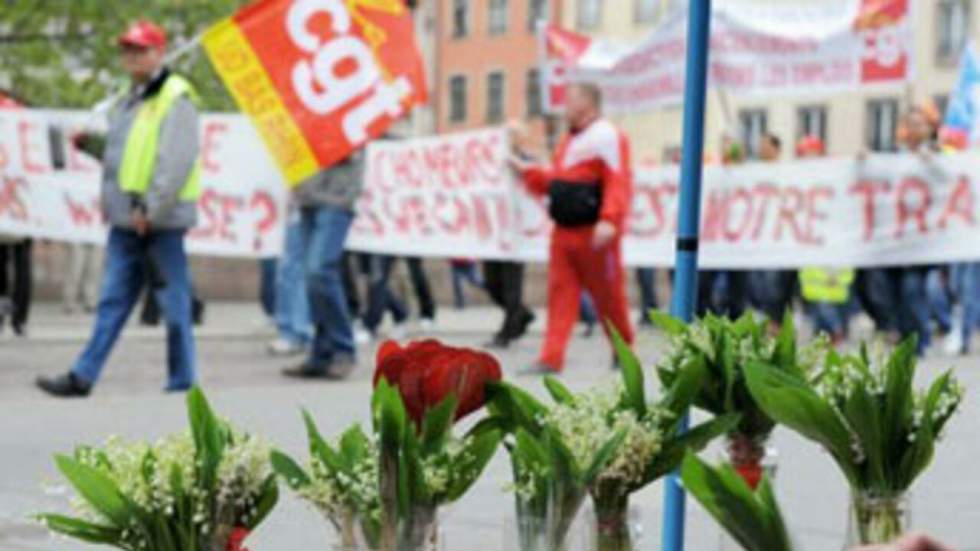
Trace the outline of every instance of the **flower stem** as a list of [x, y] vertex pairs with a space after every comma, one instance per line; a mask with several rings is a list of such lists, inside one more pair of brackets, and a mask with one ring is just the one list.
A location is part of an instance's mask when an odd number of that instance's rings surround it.
[[629, 505], [627, 493], [616, 493], [599, 499], [594, 499], [595, 513], [595, 524], [593, 537], [594, 551], [633, 551], [632, 536], [629, 521]]

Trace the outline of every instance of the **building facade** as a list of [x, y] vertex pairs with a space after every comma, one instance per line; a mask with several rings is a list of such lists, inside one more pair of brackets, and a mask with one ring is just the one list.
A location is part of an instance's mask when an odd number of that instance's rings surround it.
[[432, 105], [436, 113], [436, 131], [442, 133], [499, 125], [513, 118], [527, 120], [539, 145], [543, 146], [549, 124], [541, 113], [538, 44], [536, 26], [539, 20], [559, 21], [561, 16], [561, 0], [436, 0], [436, 29]]
[[[910, 0], [913, 10], [915, 79], [907, 85], [850, 90], [832, 95], [792, 95], [742, 101], [737, 97], [722, 96], [716, 91], [710, 92], [706, 123], [706, 151], [717, 153], [721, 134], [727, 131], [745, 143], [751, 152], [759, 133], [772, 132], [784, 142], [783, 154], [788, 159], [793, 153], [793, 144], [803, 135], [813, 133], [824, 138], [830, 155], [851, 155], [863, 150], [892, 150], [895, 146], [895, 132], [900, 114], [911, 104], [930, 99], [943, 111], [949, 93], [956, 81], [959, 52], [980, 27], [980, 2], [969, 0]], [[677, 4], [679, 0], [567, 0], [560, 21], [565, 28], [603, 38], [636, 41], [651, 31], [664, 15]], [[682, 106], [674, 106], [644, 113], [631, 114], [618, 120], [632, 138], [636, 159], [663, 162], [675, 158], [681, 142]]]

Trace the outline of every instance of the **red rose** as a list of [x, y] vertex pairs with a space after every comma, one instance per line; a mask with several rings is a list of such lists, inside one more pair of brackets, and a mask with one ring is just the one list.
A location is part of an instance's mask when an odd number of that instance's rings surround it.
[[383, 377], [392, 385], [398, 388], [409, 415], [419, 426], [427, 411], [441, 402], [451, 393], [455, 393], [458, 403], [455, 418], [458, 419], [482, 407], [484, 403], [484, 387], [487, 382], [501, 380], [501, 369], [496, 359], [490, 355], [476, 350], [447, 346], [435, 340], [411, 342], [403, 347], [393, 341], [384, 342], [378, 350], [374, 386]]
[[248, 530], [242, 527], [235, 527], [229, 537], [227, 545], [227, 551], [249, 551], [243, 545], [249, 534]]

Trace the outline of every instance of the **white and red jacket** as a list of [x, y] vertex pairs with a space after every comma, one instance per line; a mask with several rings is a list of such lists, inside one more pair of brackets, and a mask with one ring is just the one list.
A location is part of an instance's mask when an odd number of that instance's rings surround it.
[[599, 118], [583, 129], [570, 131], [559, 144], [554, 154], [552, 166], [532, 167], [524, 172], [523, 177], [529, 190], [536, 195], [548, 195], [552, 182], [559, 181], [581, 185], [601, 186], [601, 203], [599, 219], [613, 224], [622, 235], [630, 210], [632, 191], [632, 179], [629, 142], [627, 137], [608, 120]]

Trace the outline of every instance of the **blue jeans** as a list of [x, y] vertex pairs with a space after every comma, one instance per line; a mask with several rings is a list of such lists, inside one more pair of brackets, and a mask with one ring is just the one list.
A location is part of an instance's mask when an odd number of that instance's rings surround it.
[[595, 325], [598, 321], [598, 315], [592, 297], [586, 292], [582, 292], [580, 296], [580, 321], [588, 325]]
[[109, 232], [104, 273], [93, 334], [72, 370], [76, 377], [91, 384], [96, 382], [105, 363], [146, 283], [149, 260], [154, 263], [164, 286], [154, 289], [156, 299], [166, 320], [169, 390], [184, 390], [193, 385], [196, 379], [195, 347], [192, 330], [191, 283], [184, 245], [185, 230], [151, 232], [146, 239], [129, 230], [113, 228]]
[[276, 281], [275, 319], [280, 337], [293, 343], [303, 345], [311, 341], [313, 331], [310, 316], [309, 300], [306, 286], [298, 283], [306, 281], [305, 262], [305, 249], [302, 222], [297, 218], [288, 222], [285, 228], [285, 235], [282, 255], [279, 260]]
[[314, 330], [314, 335], [309, 363], [317, 367], [328, 364], [339, 355], [354, 356], [356, 351], [347, 300], [343, 287], [341, 264], [344, 246], [353, 218], [353, 213], [333, 207], [324, 206], [313, 208], [302, 208], [301, 213], [301, 232], [305, 245], [306, 284]]
[[950, 300], [949, 291], [943, 281], [942, 270], [938, 268], [928, 270], [925, 281], [927, 297], [931, 313], [938, 324], [941, 332], [945, 334], [951, 330], [952, 324], [952, 305]]
[[980, 317], [980, 263], [964, 263], [951, 266], [951, 283], [954, 291], [959, 298], [962, 308], [961, 332], [962, 336], [962, 351], [965, 352], [969, 350], [971, 340]]
[[272, 317], [275, 315], [276, 302], [276, 289], [277, 281], [276, 277], [277, 271], [277, 260], [274, 258], [265, 258], [260, 260], [260, 284], [259, 297], [262, 310], [267, 316]]
[[846, 304], [836, 304], [824, 302], [809, 302], [806, 306], [817, 333], [825, 333], [833, 337], [845, 334], [845, 328]]
[[467, 282], [480, 289], [484, 289], [484, 283], [479, 273], [475, 262], [466, 262], [464, 263], [453, 263], [451, 266], [452, 282], [454, 297], [454, 304], [457, 309], [461, 309], [465, 307], [465, 295], [462, 283]]
[[926, 288], [926, 269], [919, 267], [906, 267], [901, 270], [900, 281], [900, 301], [899, 305], [901, 330], [903, 337], [918, 335], [918, 354], [923, 355], [931, 343], [930, 308]]

